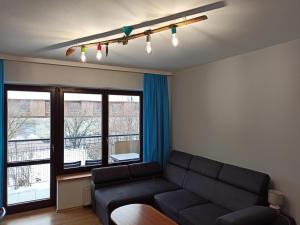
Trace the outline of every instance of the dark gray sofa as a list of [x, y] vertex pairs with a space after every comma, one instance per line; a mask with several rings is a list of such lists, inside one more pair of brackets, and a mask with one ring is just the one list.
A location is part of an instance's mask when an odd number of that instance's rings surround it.
[[177, 151], [172, 151], [170, 155], [168, 163], [162, 172], [160, 165], [153, 163], [143, 163], [112, 167], [102, 168], [92, 170], [92, 196], [93, 208], [103, 225], [111, 225], [110, 214], [114, 209], [123, 205], [134, 203], [142, 203], [149, 204], [154, 206], [181, 225], [211, 225], [215, 224], [220, 225], [269, 225], [276, 217], [276, 212], [268, 207], [263, 207], [267, 202], [267, 192], [270, 179], [266, 174], [246, 169]]

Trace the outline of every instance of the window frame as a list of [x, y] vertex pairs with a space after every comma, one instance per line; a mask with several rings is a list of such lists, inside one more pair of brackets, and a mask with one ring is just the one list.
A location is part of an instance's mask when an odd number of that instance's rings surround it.
[[[4, 156], [3, 158], [4, 162], [3, 169], [4, 167], [3, 186], [3, 192], [1, 193], [3, 197], [3, 203], [7, 208], [8, 213], [13, 213], [36, 209], [40, 207], [46, 207], [50, 206], [55, 205], [56, 201], [56, 178], [55, 180], [56, 174], [55, 165], [56, 163], [55, 144], [57, 141], [57, 136], [55, 132], [55, 125], [57, 122], [56, 111], [57, 107], [56, 96], [57, 89], [54, 87], [46, 86], [22, 85], [6, 84], [4, 86], [4, 106], [3, 135], [4, 133], [3, 142]], [[8, 109], [7, 99], [8, 95], [7, 96], [8, 91], [21, 91], [46, 92], [50, 92], [51, 97], [50, 102], [51, 106], [50, 113], [51, 120], [50, 137], [50, 149], [51, 147], [50, 155], [50, 159], [44, 159], [28, 161], [18, 162], [7, 162], [7, 140], [8, 142], [7, 133]], [[50, 198], [46, 200], [26, 202], [19, 204], [8, 205], [7, 198], [7, 169], [10, 167], [14, 167], [43, 164], [46, 164], [50, 162]]]
[[[143, 91], [127, 90], [111, 90], [105, 89], [83, 88], [61, 87], [57, 89], [58, 113], [58, 123], [57, 127], [58, 135], [57, 146], [58, 144], [57, 159], [57, 174], [68, 174], [82, 172], [87, 172], [94, 168], [106, 167], [120, 165], [126, 165], [143, 161]], [[102, 158], [102, 164], [93, 166], [83, 166], [75, 168], [67, 169], [64, 168], [64, 93], [93, 94], [102, 94]], [[137, 160], [130, 160], [123, 162], [119, 162], [109, 163], [109, 145], [108, 141], [109, 131], [109, 95], [118, 95], [139, 96], [140, 98], [139, 122], [140, 148], [140, 158]]]
[[[42, 202], [32, 202], [21, 205], [15, 205], [8, 207], [8, 212], [11, 213], [35, 209], [42, 207], [46, 207], [55, 205], [56, 199], [56, 175], [69, 174], [81, 172], [88, 172], [94, 168], [107, 167], [119, 165], [126, 165], [143, 161], [143, 91], [131, 90], [113, 90], [89, 88], [80, 88], [66, 87], [35, 85], [9, 84], [4, 84], [4, 116], [3, 127], [4, 139], [3, 143], [4, 153], [4, 185], [2, 195], [3, 195], [4, 205], [7, 206], [7, 201], [6, 197], [7, 189], [7, 168], [12, 166], [25, 166], [29, 164], [25, 162], [7, 163], [7, 91], [31, 91], [38, 92], [49, 91], [51, 94], [51, 98], [50, 102], [51, 106], [50, 110], [51, 120], [51, 153], [50, 166], [51, 176], [50, 199]], [[63, 94], [64, 92], [75, 93], [79, 93], [102, 94], [102, 164], [95, 166], [80, 167], [72, 169], [64, 169], [63, 165], [64, 161], [64, 107]], [[131, 160], [123, 162], [108, 163], [108, 152], [109, 152], [107, 139], [108, 135], [109, 117], [109, 107], [108, 96], [111, 95], [119, 95], [140, 96], [139, 110], [140, 120], [139, 132], [140, 138], [140, 156], [139, 160]], [[32, 165], [48, 163], [50, 160], [37, 160], [39, 161], [28, 163]]]
[[[5, 90], [35, 91], [39, 90], [41, 91], [48, 90], [53, 92], [51, 114], [53, 118], [52, 123], [52, 138], [53, 142], [52, 147], [52, 154], [53, 164], [55, 168], [53, 174], [59, 175], [64, 174], [68, 174], [82, 172], [87, 172], [94, 168], [122, 165], [126, 165], [134, 163], [143, 162], [143, 91], [135, 90], [127, 90], [105, 89], [86, 88], [74, 87], [53, 86], [33, 85], [5, 84]], [[85, 166], [69, 169], [64, 169], [64, 98], [64, 92], [71, 93], [100, 94], [102, 95], [102, 164], [93, 166]], [[139, 122], [140, 148], [140, 156], [139, 160], [130, 160], [123, 162], [108, 163], [109, 155], [108, 143], [109, 119], [109, 102], [108, 95], [119, 95], [140, 96]], [[4, 117], [4, 129], [6, 129], [6, 111]], [[6, 149], [6, 135], [5, 134], [4, 145], [4, 149]], [[6, 108], [6, 101], [4, 101], [5, 110]]]

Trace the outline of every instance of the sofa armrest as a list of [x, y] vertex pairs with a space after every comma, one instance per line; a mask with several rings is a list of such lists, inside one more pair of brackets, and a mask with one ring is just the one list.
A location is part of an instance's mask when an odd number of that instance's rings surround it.
[[294, 219], [294, 218], [291, 217], [282, 213], [280, 213], [272, 223], [271, 225], [296, 225], [296, 223]]
[[267, 225], [271, 224], [273, 221], [277, 216], [277, 212], [273, 209], [268, 207], [258, 206], [254, 206], [247, 208], [230, 213], [220, 217], [216, 219], [216, 225]]

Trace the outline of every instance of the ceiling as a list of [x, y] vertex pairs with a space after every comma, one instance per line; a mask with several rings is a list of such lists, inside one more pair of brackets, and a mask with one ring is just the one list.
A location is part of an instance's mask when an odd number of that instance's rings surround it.
[[[283, 42], [300, 38], [300, 0], [226, 0], [227, 6], [213, 11], [207, 12], [208, 20], [178, 29], [179, 46], [175, 48], [171, 45], [170, 35], [168, 31], [152, 35], [152, 44], [153, 54], [147, 55], [145, 51], [145, 38], [132, 40], [126, 47], [118, 44], [110, 45], [108, 57], [104, 57], [100, 64], [166, 70], [174, 71], [185, 68], [206, 63]], [[78, 51], [72, 56], [67, 58], [65, 54], [66, 48], [46, 51], [41, 49], [60, 43], [85, 36], [103, 32], [157, 18], [215, 2], [211, 0], [174, 0], [170, 1], [152, 0], [40, 0], [0, 0], [0, 53], [33, 57], [79, 61], [80, 55]], [[87, 57], [89, 62], [99, 63], [95, 59], [95, 49], [88, 49]]]

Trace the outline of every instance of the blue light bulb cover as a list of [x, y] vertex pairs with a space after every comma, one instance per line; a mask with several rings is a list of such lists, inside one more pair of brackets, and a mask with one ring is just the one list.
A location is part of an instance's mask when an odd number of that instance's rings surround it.
[[172, 34], [176, 34], [177, 33], [176, 26], [173, 26], [171, 29]]
[[133, 27], [129, 26], [124, 26], [122, 29], [123, 33], [127, 36], [129, 36], [133, 29]]

